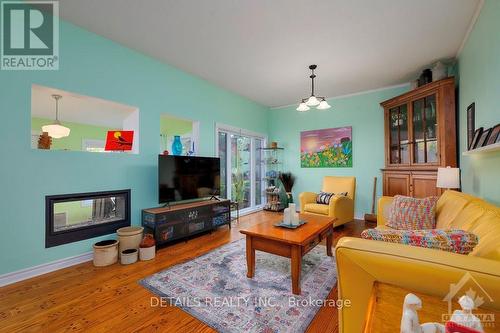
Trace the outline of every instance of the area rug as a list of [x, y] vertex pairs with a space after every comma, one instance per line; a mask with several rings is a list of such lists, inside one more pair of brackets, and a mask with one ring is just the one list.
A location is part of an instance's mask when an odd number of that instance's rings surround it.
[[190, 261], [172, 267], [141, 280], [140, 284], [157, 295], [151, 299], [152, 306], [162, 306], [173, 305], [177, 306], [220, 332], [304, 332], [316, 313], [325, 302], [327, 296], [336, 282], [336, 270], [334, 258], [326, 256], [326, 247], [319, 245], [303, 257], [301, 277], [301, 296], [296, 296], [291, 293], [290, 259], [256, 251], [256, 266], [254, 279], [246, 278], [246, 264], [245, 239], [225, 245]]

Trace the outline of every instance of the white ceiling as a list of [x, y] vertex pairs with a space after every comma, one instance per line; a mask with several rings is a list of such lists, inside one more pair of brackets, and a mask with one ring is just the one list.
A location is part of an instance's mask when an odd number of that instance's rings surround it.
[[55, 119], [55, 101], [51, 94], [57, 94], [63, 96], [59, 101], [59, 119], [62, 123], [66, 122], [70, 122], [112, 128], [123, 128], [123, 121], [134, 112], [136, 108], [113, 102], [97, 98], [80, 95], [57, 89], [36, 85], [32, 85], [32, 109], [31, 113], [32, 117]]
[[63, 18], [80, 26], [203, 78], [229, 90], [271, 107], [293, 104], [309, 94], [310, 85], [308, 65], [317, 63], [317, 94], [331, 97], [404, 83], [414, 78], [423, 67], [439, 59], [454, 58], [459, 50], [481, 0], [220, 0], [85, 0], [61, 0], [60, 11]]

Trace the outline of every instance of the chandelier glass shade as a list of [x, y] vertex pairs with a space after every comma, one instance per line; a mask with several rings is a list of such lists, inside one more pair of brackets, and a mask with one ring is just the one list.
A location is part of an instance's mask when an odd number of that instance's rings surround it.
[[301, 102], [296, 110], [302, 112], [310, 110], [310, 107], [315, 107], [320, 110], [325, 110], [331, 107], [327, 102], [325, 97], [316, 97], [314, 91], [314, 80], [316, 76], [314, 72], [318, 65], [310, 65], [309, 68], [311, 71], [311, 75], [309, 76], [311, 79], [311, 96], [307, 98], [301, 100]]
[[56, 117], [55, 121], [51, 124], [42, 126], [42, 130], [43, 132], [47, 132], [50, 137], [57, 139], [69, 136], [70, 132], [70, 129], [66, 127], [61, 125], [61, 123], [58, 119], [58, 101], [63, 97], [60, 95], [52, 95], [56, 102]]
[[307, 105], [303, 100], [299, 105], [297, 109], [295, 110], [302, 112], [310, 110], [310, 107], [308, 106]]

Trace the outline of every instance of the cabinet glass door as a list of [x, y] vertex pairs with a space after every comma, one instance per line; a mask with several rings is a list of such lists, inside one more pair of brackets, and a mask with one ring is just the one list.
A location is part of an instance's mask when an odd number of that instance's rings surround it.
[[409, 164], [409, 147], [408, 124], [408, 114], [407, 105], [405, 104], [389, 110], [390, 146], [390, 164]]
[[437, 127], [436, 104], [436, 99], [435, 95], [431, 95], [417, 100], [413, 102], [413, 109], [412, 124], [414, 145], [413, 152], [413, 159], [412, 163], [416, 164], [437, 163], [438, 156], [437, 153]]

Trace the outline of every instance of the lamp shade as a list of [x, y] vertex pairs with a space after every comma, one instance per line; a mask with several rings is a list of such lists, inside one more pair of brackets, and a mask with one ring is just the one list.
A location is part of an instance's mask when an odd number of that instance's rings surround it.
[[311, 96], [307, 99], [306, 104], [308, 106], [316, 106], [320, 104], [320, 102], [314, 95], [312, 96]]
[[299, 111], [304, 112], [309, 110], [310, 108], [305, 104], [307, 103], [302, 102], [302, 104], [301, 102], [296, 110]]
[[317, 107], [317, 109], [321, 110], [325, 110], [331, 108], [331, 107], [327, 102], [327, 101], [323, 99]]
[[452, 168], [448, 166], [449, 167], [443, 168], [438, 168], [437, 177], [437, 182], [436, 187], [441, 188], [453, 189], [460, 188], [460, 175], [459, 168]]
[[70, 129], [62, 125], [57, 121], [52, 124], [42, 126], [42, 130], [43, 132], [47, 132], [49, 136], [56, 139], [69, 136], [70, 132]]

